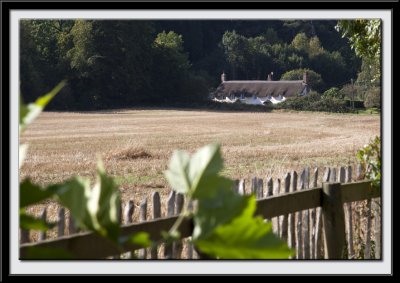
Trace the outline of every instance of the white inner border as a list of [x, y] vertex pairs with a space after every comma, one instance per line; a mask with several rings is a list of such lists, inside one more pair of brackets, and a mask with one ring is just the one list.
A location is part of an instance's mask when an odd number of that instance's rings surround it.
[[[392, 75], [392, 28], [391, 23], [392, 19], [391, 10], [311, 10], [307, 11], [281, 10], [246, 10], [242, 11], [214, 10], [178, 10], [174, 11], [150, 10], [97, 11], [67, 10], [51, 10], [39, 11], [11, 11], [10, 15], [11, 33], [10, 50], [11, 67], [10, 73], [11, 101], [10, 110], [11, 130], [10, 211], [11, 219], [10, 241], [10, 274], [387, 274], [391, 274], [392, 253], [391, 239], [392, 235], [391, 225], [392, 221], [391, 192], [392, 187], [391, 178], [391, 131], [392, 115], [391, 111]], [[18, 256], [18, 199], [18, 140], [19, 54], [19, 20], [28, 18], [35, 19], [74, 19], [78, 18], [91, 19], [236, 19], [341, 19], [368, 18], [381, 18], [383, 22], [383, 103], [383, 136], [384, 162], [383, 213], [384, 217], [382, 247], [383, 261], [223, 261], [219, 262], [215, 261], [206, 262], [202, 261], [148, 261], [144, 262], [126, 261], [19, 261]]]

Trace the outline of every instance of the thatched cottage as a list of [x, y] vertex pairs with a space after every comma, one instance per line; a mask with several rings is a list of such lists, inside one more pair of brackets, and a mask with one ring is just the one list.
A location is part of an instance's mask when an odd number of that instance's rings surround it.
[[240, 99], [246, 103], [251, 104], [262, 104], [266, 101], [270, 101], [273, 103], [278, 103], [285, 100], [287, 97], [302, 96], [306, 95], [310, 90], [307, 84], [307, 71], [303, 75], [303, 80], [296, 80], [290, 81], [286, 80], [274, 81], [272, 79], [272, 73], [268, 75], [267, 80], [231, 80], [233, 81], [226, 80], [226, 75], [224, 72], [221, 76], [221, 83], [213, 94], [215, 100], [227, 102], [234, 102]]

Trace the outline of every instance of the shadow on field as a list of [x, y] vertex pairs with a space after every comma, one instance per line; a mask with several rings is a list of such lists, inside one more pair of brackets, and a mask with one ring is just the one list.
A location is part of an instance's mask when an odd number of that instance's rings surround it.
[[73, 110], [53, 110], [50, 112], [64, 112], [84, 114], [133, 114], [131, 113], [126, 113], [125, 111], [135, 111], [162, 110], [185, 111], [194, 111], [227, 113], [234, 112], [245, 112], [249, 113], [260, 112], [270, 112], [277, 109], [272, 106], [237, 104], [231, 104], [216, 102], [210, 102], [204, 105], [173, 106], [133, 106], [129, 108], [120, 108], [88, 110], [75, 111]]

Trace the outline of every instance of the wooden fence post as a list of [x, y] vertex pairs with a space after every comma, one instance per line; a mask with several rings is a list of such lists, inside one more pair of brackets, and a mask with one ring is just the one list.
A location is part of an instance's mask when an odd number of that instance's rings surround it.
[[[135, 207], [134, 202], [133, 200], [129, 200], [127, 204], [125, 205], [124, 214], [124, 220], [125, 224], [133, 223], [133, 216]], [[127, 252], [125, 256], [127, 258], [133, 258], [134, 252], [134, 251], [130, 252]]]
[[[303, 259], [303, 255], [302, 236], [302, 223], [301, 218], [302, 220], [302, 211], [299, 211], [295, 212], [295, 237], [296, 255], [296, 259]], [[293, 191], [297, 191], [298, 175], [296, 171], [293, 171], [292, 174], [291, 184], [293, 185]]]
[[[117, 217], [119, 225], [123, 224], [122, 223], [122, 203], [120, 199], [117, 212]], [[123, 258], [123, 255], [125, 254], [119, 254], [112, 257], [114, 259], [119, 259]]]
[[337, 177], [336, 172], [337, 172], [335, 167], [332, 167], [331, 169], [330, 178], [330, 182], [337, 182]]
[[329, 167], [325, 167], [324, 175], [323, 176], [323, 181], [321, 182], [328, 182], [330, 179], [330, 169]]
[[370, 259], [371, 257], [371, 230], [372, 222], [371, 218], [372, 216], [371, 209], [372, 211], [371, 203], [371, 199], [369, 199], [367, 200], [366, 213], [367, 220], [366, 229], [366, 237], [365, 246], [364, 259]]
[[60, 237], [64, 236], [65, 222], [65, 210], [64, 208], [60, 208], [58, 212], [58, 216], [57, 231], [57, 236]]
[[[364, 201], [357, 201], [359, 202], [355, 202], [354, 225], [355, 234], [354, 232], [355, 244], [355, 256], [356, 258], [360, 258], [363, 256], [362, 252], [363, 240], [362, 236], [363, 218]], [[362, 166], [359, 162], [356, 166], [355, 175], [355, 181], [359, 181], [363, 179], [363, 168]]]
[[[44, 221], [48, 220], [47, 219], [47, 208], [44, 208], [42, 211], [40, 218]], [[39, 234], [39, 240], [42, 241], [46, 239], [46, 231], [40, 231]]]
[[[153, 205], [153, 210], [152, 217], [153, 219], [157, 219], [161, 217], [161, 205], [160, 196], [158, 192], [153, 192], [151, 197]], [[157, 259], [158, 257], [158, 248], [157, 246], [150, 248], [150, 258], [153, 259]]]
[[22, 244], [31, 242], [30, 241], [30, 230], [25, 229], [21, 229], [20, 234], [21, 232], [20, 243]]
[[[278, 236], [280, 235], [279, 218], [280, 218], [278, 215], [277, 217], [273, 217], [272, 220], [273, 232]], [[274, 183], [273, 195], [275, 196], [279, 195], [280, 189], [280, 179], [276, 179]]]
[[24, 229], [20, 229], [20, 244], [29, 243], [30, 241], [30, 230]]
[[258, 181], [257, 177], [253, 177], [251, 180], [251, 194], [253, 194], [257, 199], [257, 193]]
[[[291, 248], [295, 248], [296, 244], [295, 227], [295, 213], [290, 213], [288, 216], [288, 246]], [[294, 171], [291, 172], [290, 188], [290, 192], [293, 192], [297, 190], [297, 173]]]
[[[370, 259], [371, 257], [371, 228], [372, 224], [371, 217], [372, 216], [371, 209], [371, 201], [370, 197], [367, 201], [365, 209], [366, 209], [366, 221], [367, 221], [366, 225], [365, 238], [365, 242], [364, 259]], [[360, 180], [364, 178], [363, 166], [359, 163], [357, 166], [357, 179]], [[362, 227], [362, 218], [360, 215], [360, 227]], [[362, 210], [360, 210], [360, 213], [362, 213]]]
[[257, 199], [259, 199], [263, 198], [263, 179], [261, 178], [258, 179], [257, 190]]
[[267, 180], [267, 184], [266, 185], [267, 187], [265, 195], [267, 197], [269, 197], [273, 195], [273, 180], [270, 176]]
[[123, 223], [123, 219], [122, 204], [122, 200], [120, 200], [119, 205], [117, 209], [118, 209], [117, 214], [117, 218], [120, 225], [124, 224]]
[[374, 209], [373, 207], [374, 213], [374, 226], [375, 244], [375, 259], [381, 259], [381, 205], [380, 198], [376, 198], [373, 203], [374, 205]]
[[[307, 209], [302, 212], [303, 214], [303, 218], [301, 219], [304, 225], [303, 226], [304, 235], [303, 236], [303, 251], [304, 255], [303, 256], [304, 259], [309, 259], [310, 257], [310, 232], [309, 227], [310, 229], [309, 216], [309, 210]], [[300, 189], [303, 190], [307, 190], [309, 187], [309, 167], [306, 167], [302, 172], [300, 180]]]
[[245, 179], [241, 179], [239, 183], [238, 192], [240, 195], [245, 195]]
[[341, 184], [344, 183], [345, 183], [346, 179], [346, 171], [344, 167], [343, 166], [339, 168], [339, 175], [338, 180]]
[[[175, 191], [171, 191], [167, 200], [167, 216], [173, 216], [175, 212]], [[164, 249], [164, 255], [165, 259], [172, 259], [173, 257], [173, 251], [172, 242], [171, 244], [167, 244], [166, 242]]]
[[[342, 184], [346, 183], [346, 169], [342, 166], [340, 166], [338, 172], [338, 182]], [[344, 203], [343, 205], [345, 224], [345, 232], [347, 236], [348, 234], [348, 226], [347, 228], [348, 224], [347, 209], [348, 205]], [[346, 251], [348, 258], [349, 256], [349, 249], [345, 247], [345, 251]], [[348, 240], [348, 236], [344, 239]]]
[[[287, 241], [288, 237], [288, 214], [286, 214], [280, 217], [282, 218], [281, 220], [280, 227], [281, 225], [280, 238], [281, 236], [282, 240]], [[281, 187], [281, 194], [288, 193], [289, 193], [290, 189], [290, 175], [288, 172], [285, 176], [284, 181], [284, 186]]]
[[69, 220], [68, 231], [69, 235], [71, 235], [77, 233], [77, 228], [76, 223], [73, 217], [69, 211]]
[[364, 177], [363, 167], [361, 163], [359, 163], [357, 164], [356, 179], [358, 180], [362, 180]]
[[239, 192], [239, 180], [234, 180], [232, 189], [234, 193], [238, 194]]
[[[145, 222], [147, 219], [147, 198], [144, 198], [140, 204], [139, 211], [139, 221], [141, 222]], [[147, 253], [146, 249], [140, 249], [138, 252], [138, 258], [141, 259], [146, 259], [147, 255]]]
[[345, 231], [344, 214], [343, 207], [341, 199], [340, 183], [323, 183], [322, 207], [323, 221], [324, 231], [325, 255], [325, 259], [343, 259], [343, 251], [345, 243]]
[[[316, 223], [315, 228], [316, 226], [315, 239], [315, 253], [314, 258], [317, 259], [321, 259], [322, 257], [322, 239], [323, 241], [322, 234], [322, 210], [319, 206], [316, 210]], [[322, 182], [328, 182], [330, 177], [330, 168], [326, 166], [322, 180]]]
[[[266, 184], [266, 188], [265, 197], [267, 198], [273, 195], [273, 181], [271, 177], [270, 176], [267, 180]], [[271, 219], [267, 219], [265, 220], [271, 221]]]
[[[315, 259], [315, 243], [316, 223], [316, 208], [313, 208], [309, 210], [310, 212], [310, 232], [311, 236], [310, 237], [310, 258]], [[313, 175], [313, 179], [312, 188], [316, 188], [317, 187], [318, 179], [318, 168], [317, 166], [314, 170]]]
[[[347, 236], [348, 252], [348, 258], [350, 259], [354, 259], [355, 257], [353, 240], [353, 210], [354, 206], [352, 202], [344, 204], [346, 221]], [[345, 182], [347, 183], [351, 183], [352, 181], [352, 167], [348, 165], [346, 172]]]
[[[188, 243], [187, 254], [187, 258], [189, 259], [193, 259], [194, 251], [194, 247], [193, 243], [190, 242], [191, 238], [190, 236], [190, 239]], [[193, 211], [193, 200], [191, 200], [188, 205], [188, 209], [189, 211]], [[239, 187], [239, 180], [238, 182], [238, 189]], [[239, 192], [237, 189], [237, 193]]]
[[129, 200], [126, 206], [125, 207], [124, 215], [125, 219], [125, 223], [133, 223], [133, 216], [135, 207], [134, 204], [133, 200]]
[[[183, 246], [182, 244], [182, 240], [178, 240], [173, 243], [173, 258], [176, 259], [180, 259], [181, 257], [182, 250]], [[177, 194], [176, 195], [176, 214], [180, 214], [182, 212], [184, 204], [184, 195], [179, 193]]]

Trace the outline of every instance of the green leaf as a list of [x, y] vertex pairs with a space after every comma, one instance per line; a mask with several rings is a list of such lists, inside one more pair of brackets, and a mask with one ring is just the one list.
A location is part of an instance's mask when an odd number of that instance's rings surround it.
[[152, 244], [152, 242], [149, 237], [149, 234], [145, 232], [140, 232], [125, 238], [120, 239], [120, 243], [123, 244], [131, 244], [138, 245], [144, 248], [150, 247]]
[[184, 193], [195, 194], [200, 185], [206, 178], [216, 174], [221, 170], [223, 164], [219, 145], [215, 144], [211, 144], [200, 149], [190, 158], [188, 154], [182, 151], [175, 151], [172, 158], [168, 169], [165, 173], [166, 178], [173, 189], [180, 193]]
[[59, 91], [66, 85], [66, 81], [63, 81], [60, 83], [48, 93], [45, 95], [38, 98], [34, 103], [30, 103], [27, 107], [23, 104], [22, 99], [20, 99], [20, 114], [19, 131], [22, 132], [28, 125], [32, 123], [35, 118], [41, 113], [44, 108]]
[[281, 240], [272, 233], [272, 223], [265, 223], [261, 217], [252, 217], [256, 207], [256, 201], [253, 195], [247, 205], [242, 214], [226, 224], [218, 227], [207, 238], [194, 241], [195, 245], [203, 252], [214, 257], [222, 259], [286, 259], [293, 255], [293, 251], [288, 248], [285, 242]]
[[165, 172], [165, 176], [172, 188], [176, 191], [180, 193], [186, 193], [190, 191], [191, 185], [188, 174], [189, 156], [186, 152], [176, 150], [174, 152], [169, 165], [169, 169]]
[[175, 241], [180, 239], [180, 232], [176, 230], [168, 232], [164, 231], [161, 231], [161, 235], [163, 240], [163, 243], [167, 245], [170, 244], [171, 244]]
[[33, 247], [29, 247], [27, 253], [26, 257], [21, 258], [24, 259], [34, 260], [53, 259], [57, 259], [61, 260], [68, 259], [73, 259], [74, 257], [71, 253], [66, 251], [67, 250], [56, 248], [51, 248]]
[[120, 196], [118, 188], [113, 178], [106, 174], [101, 161], [98, 164], [98, 177], [97, 182], [91, 192], [91, 196], [88, 204], [88, 208], [91, 214], [95, 216], [100, 227], [99, 232], [103, 235], [116, 242], [117, 242], [120, 231], [119, 221], [118, 216], [120, 208]]
[[[120, 197], [118, 188], [112, 177], [107, 176], [101, 163], [99, 163], [98, 168], [97, 181], [92, 190], [90, 187], [90, 181], [79, 177], [75, 177], [59, 184], [50, 185], [46, 189], [32, 183], [29, 179], [24, 180], [20, 186], [20, 206], [21, 208], [34, 204], [50, 197], [54, 196], [60, 204], [70, 210], [71, 215], [76, 221], [79, 227], [91, 230], [98, 233], [103, 236], [108, 238], [117, 243], [120, 232], [118, 215], [120, 210]], [[44, 229], [44, 226], [40, 226], [40, 221], [33, 224], [32, 220], [29, 225], [35, 225], [36, 229]], [[24, 218], [22, 224], [29, 223], [24, 220], [30, 220]]]
[[120, 199], [119, 192], [117, 186], [111, 177], [107, 176], [101, 164], [99, 164], [96, 185], [90, 190], [90, 181], [76, 177], [61, 184], [51, 186], [51, 189], [56, 192], [59, 202], [64, 206], [70, 210], [71, 214], [77, 222], [79, 226], [96, 232], [103, 236], [108, 238], [117, 243], [120, 230], [118, 218]]
[[226, 188], [221, 188], [218, 190], [214, 190], [218, 193], [209, 198], [199, 200], [198, 210], [194, 217], [194, 221], [195, 225], [193, 235], [193, 239], [203, 239], [208, 237], [212, 233], [214, 229], [231, 221], [235, 218], [243, 214], [250, 201], [250, 196], [242, 196], [234, 194], [232, 191]]
[[20, 228], [30, 230], [35, 230], [46, 231], [54, 227], [55, 227], [56, 223], [48, 223], [42, 219], [38, 219], [24, 213], [25, 212], [20, 212]]
[[230, 190], [233, 186], [233, 181], [227, 178], [221, 176], [215, 175], [211, 176], [209, 176], [206, 178], [201, 179], [196, 190], [193, 195], [193, 198], [200, 199], [218, 197], [216, 196], [222, 192], [218, 191], [221, 189], [225, 189], [225, 192], [231, 196], [235, 196], [235, 194]]
[[226, 224], [236, 217], [242, 214], [244, 209], [249, 205], [250, 200], [250, 196], [241, 196], [236, 194], [231, 190], [231, 186], [227, 187], [213, 187], [215, 192], [208, 198], [202, 198], [198, 200], [198, 208], [197, 212], [194, 216], [194, 221], [195, 225], [193, 233], [193, 239], [203, 239], [208, 237], [216, 227]]
[[212, 175], [216, 175], [223, 167], [223, 161], [220, 152], [220, 146], [217, 144], [210, 144], [198, 150], [192, 157], [189, 164], [189, 169], [188, 171], [190, 180], [191, 180], [192, 193], [195, 193], [196, 189], [198, 189], [200, 182], [205, 178]]
[[48, 93], [45, 95], [40, 97], [35, 101], [35, 105], [44, 108], [59, 91], [66, 85], [66, 81], [65, 80], [61, 82], [54, 88]]
[[87, 208], [87, 204], [91, 193], [89, 180], [86, 180], [79, 177], [75, 177], [60, 184], [56, 184], [51, 186], [49, 190], [55, 192], [57, 201], [63, 206], [70, 210], [71, 215], [76, 221], [78, 226], [82, 228], [88, 228], [86, 229], [96, 230], [93, 224]]
[[38, 185], [32, 184], [30, 180], [29, 179], [25, 179], [20, 185], [20, 208], [23, 208], [30, 205], [34, 204], [51, 197], [53, 195], [53, 191], [47, 190], [43, 188]]

